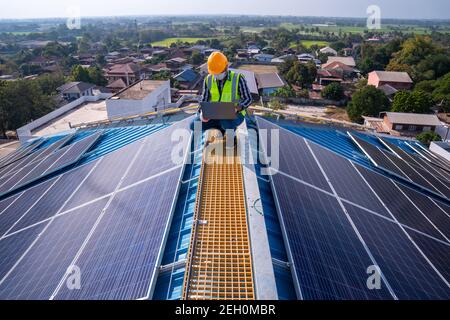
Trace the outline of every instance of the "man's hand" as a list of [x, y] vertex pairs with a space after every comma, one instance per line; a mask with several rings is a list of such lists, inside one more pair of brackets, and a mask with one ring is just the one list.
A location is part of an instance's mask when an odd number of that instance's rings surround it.
[[239, 106], [235, 106], [235, 112], [237, 113], [241, 111], [242, 111], [242, 107], [238, 105]]

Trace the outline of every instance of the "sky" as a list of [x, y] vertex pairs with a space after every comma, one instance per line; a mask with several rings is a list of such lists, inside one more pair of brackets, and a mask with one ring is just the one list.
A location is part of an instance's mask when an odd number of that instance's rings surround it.
[[313, 16], [348, 17], [367, 17], [366, 10], [369, 5], [378, 5], [381, 10], [381, 17], [387, 18], [420, 19], [450, 19], [450, 0], [444, 0], [36, 0], [32, 1], [26, 0], [0, 0], [0, 19], [62, 17], [67, 17], [73, 8], [80, 12], [82, 16], [111, 16], [134, 15], [180, 15], [203, 14], [227, 14]]

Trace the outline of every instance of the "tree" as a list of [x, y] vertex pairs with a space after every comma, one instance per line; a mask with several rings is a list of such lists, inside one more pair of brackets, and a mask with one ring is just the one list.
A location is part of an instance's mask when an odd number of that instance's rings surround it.
[[106, 86], [108, 82], [106, 78], [104, 77], [103, 72], [98, 66], [93, 66], [95, 67], [91, 67], [88, 69], [89, 81], [89, 82], [94, 84], [98, 86]]
[[337, 100], [335, 101], [342, 100], [344, 97], [344, 90], [342, 86], [338, 83], [331, 83], [325, 87], [321, 93], [322, 97], [332, 100]]
[[71, 73], [71, 77], [73, 81], [89, 82], [91, 81], [90, 76], [88, 70], [84, 68], [80, 65], [75, 65], [72, 69]]
[[433, 141], [441, 141], [442, 139], [440, 135], [432, 131], [426, 131], [428, 132], [423, 132], [416, 136], [416, 139], [426, 145], [428, 145]]
[[362, 116], [378, 116], [380, 112], [389, 110], [389, 101], [385, 94], [380, 90], [372, 86], [367, 86], [359, 90], [354, 93], [350, 102], [347, 107], [347, 112], [350, 119], [355, 122], [362, 122], [363, 120]]
[[195, 65], [199, 65], [204, 61], [204, 57], [203, 56], [200, 52], [196, 51], [195, 50], [192, 54], [190, 59], [192, 64]]
[[102, 67], [106, 65], [107, 63], [105, 56], [100, 54], [97, 54], [96, 57], [96, 62], [99, 66], [103, 66]]
[[35, 80], [18, 80], [16, 81], [0, 82], [0, 130], [4, 137], [7, 130], [15, 130], [29, 122], [42, 116], [53, 110], [56, 105], [55, 101], [49, 96], [43, 93], [37, 81]]
[[404, 71], [409, 73], [415, 82], [423, 80], [432, 80], [438, 77], [442, 76], [450, 71], [450, 58], [445, 48], [440, 47], [433, 42], [431, 37], [427, 36], [422, 36], [416, 35], [416, 36], [405, 41], [402, 45], [400, 51], [398, 51], [390, 61], [387, 67], [387, 71]]
[[415, 86], [415, 90], [419, 90], [423, 91], [427, 93], [431, 96], [433, 106], [437, 106], [441, 110], [445, 112], [450, 111], [450, 73], [447, 73], [446, 75], [436, 80], [426, 80], [419, 83]]
[[303, 87], [308, 87], [314, 82], [317, 75], [317, 68], [313, 62], [308, 62], [306, 65], [298, 61], [294, 61], [291, 67], [284, 76], [290, 85], [291, 84]]
[[430, 107], [433, 105], [430, 95], [421, 90], [414, 90], [413, 92], [401, 91], [397, 92], [394, 98], [391, 111], [395, 112], [418, 113], [426, 113], [430, 112]]
[[64, 75], [61, 73], [56, 72], [56, 73], [49, 74], [45, 74], [40, 76], [35, 80], [44, 94], [49, 96], [54, 94], [56, 93], [56, 89], [65, 83]]
[[288, 98], [296, 97], [296, 93], [291, 86], [286, 85], [286, 86], [283, 87], [276, 90], [272, 95], [275, 96], [279, 97]]
[[269, 104], [269, 107], [274, 110], [282, 110], [286, 109], [286, 107], [280, 100], [276, 99], [272, 99]]

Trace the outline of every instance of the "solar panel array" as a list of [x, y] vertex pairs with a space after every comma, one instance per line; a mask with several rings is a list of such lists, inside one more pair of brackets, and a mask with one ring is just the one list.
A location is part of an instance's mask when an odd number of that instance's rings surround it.
[[[450, 209], [448, 203], [437, 201], [416, 190], [410, 188], [389, 177], [363, 167], [277, 125], [261, 118], [256, 119], [261, 134], [261, 129], [279, 130], [279, 166], [277, 170], [273, 169], [270, 178], [284, 236], [298, 297], [302, 299], [449, 299], [450, 295], [450, 221]], [[371, 265], [379, 272], [381, 282], [379, 289], [368, 286]], [[268, 159], [271, 155], [271, 148], [267, 146], [263, 153]], [[373, 156], [383, 161], [383, 152]]]
[[[379, 148], [351, 133], [348, 133], [353, 140], [357, 145], [369, 158], [373, 163], [373, 164], [382, 169], [394, 174], [423, 188], [439, 195], [445, 198], [450, 198], [450, 180], [441, 179], [428, 170], [419, 165], [419, 166], [404, 160], [397, 154], [386, 151]], [[386, 141], [381, 139], [382, 143]]]
[[450, 172], [450, 161], [444, 158], [440, 155], [429, 150], [425, 148], [420, 144], [418, 143], [408, 142], [407, 144], [409, 148], [413, 150], [415, 153], [428, 162], [435, 166], [448, 172]]
[[[183, 170], [183, 164], [171, 162], [172, 147], [180, 142], [171, 142], [171, 133], [178, 128], [189, 128], [189, 119], [164, 129], [95, 160], [47, 180], [0, 202], [0, 299], [135, 299], [151, 297], [160, 258], [179, 185], [179, 180]], [[68, 163], [89, 144], [80, 139], [72, 157], [68, 148], [58, 160], [48, 163], [47, 171], [57, 170]], [[70, 286], [78, 269], [80, 278], [80, 288], [76, 289]], [[182, 140], [183, 150], [187, 150], [188, 141]]]
[[[65, 146], [53, 152], [48, 152], [48, 150], [44, 150], [36, 157], [32, 158], [30, 163], [27, 163], [16, 171], [4, 177], [1, 181], [0, 190], [0, 194], [4, 194], [33, 182], [38, 179], [50, 174], [58, 170], [68, 166], [78, 161], [83, 155], [97, 140], [101, 136], [101, 132], [99, 132], [91, 135], [70, 145]], [[48, 154], [42, 158], [42, 153], [46, 153]]]
[[44, 143], [44, 140], [36, 140], [28, 144], [9, 154], [0, 160], [0, 169], [9, 165], [25, 157], [32, 152], [37, 148], [43, 143]]

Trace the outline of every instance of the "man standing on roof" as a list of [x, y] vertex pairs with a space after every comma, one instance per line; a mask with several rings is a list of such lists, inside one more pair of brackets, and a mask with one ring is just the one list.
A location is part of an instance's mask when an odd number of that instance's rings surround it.
[[202, 102], [235, 102], [237, 117], [233, 120], [213, 120], [205, 119], [200, 111], [198, 118], [202, 123], [202, 130], [217, 129], [223, 133], [230, 129], [235, 130], [243, 121], [247, 113], [247, 108], [252, 102], [252, 96], [247, 84], [243, 75], [233, 72], [228, 69], [228, 58], [221, 52], [214, 52], [209, 56], [208, 63], [208, 75], [205, 79], [203, 86]]

